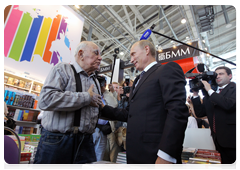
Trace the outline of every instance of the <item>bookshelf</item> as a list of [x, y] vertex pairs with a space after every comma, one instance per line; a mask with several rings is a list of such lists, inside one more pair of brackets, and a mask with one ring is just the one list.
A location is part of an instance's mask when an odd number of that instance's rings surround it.
[[28, 92], [36, 95], [39, 96], [41, 90], [43, 85], [43, 83], [26, 77], [19, 75], [14, 74], [6, 71], [4, 71], [4, 85], [5, 87], [9, 87], [15, 89]]
[[[8, 109], [9, 114], [10, 113], [14, 113], [10, 115], [16, 122], [17, 127], [18, 126], [25, 127], [35, 128], [37, 129], [36, 134], [40, 134], [39, 126], [40, 125], [36, 123], [37, 117], [41, 110], [36, 109], [28, 108], [17, 106], [7, 105]], [[23, 112], [27, 111], [31, 111], [33, 113], [33, 117], [30, 119], [27, 118], [27, 120], [18, 120], [16, 117], [15, 119], [16, 110], [22, 110]]]

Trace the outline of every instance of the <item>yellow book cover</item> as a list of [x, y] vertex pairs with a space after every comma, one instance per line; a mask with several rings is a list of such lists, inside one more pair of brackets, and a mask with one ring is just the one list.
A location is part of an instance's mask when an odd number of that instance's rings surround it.
[[23, 121], [27, 121], [28, 116], [29, 112], [29, 110], [24, 110], [23, 117]]

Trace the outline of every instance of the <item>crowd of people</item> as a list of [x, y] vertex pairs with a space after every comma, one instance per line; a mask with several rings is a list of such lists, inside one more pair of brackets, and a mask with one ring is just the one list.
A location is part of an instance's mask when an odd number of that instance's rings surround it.
[[[118, 153], [127, 150], [127, 163], [132, 164], [166, 164], [173, 163], [182, 164], [181, 157], [183, 145], [184, 135], [186, 128], [210, 128], [212, 137], [217, 150], [220, 152], [222, 164], [235, 163], [236, 157], [236, 84], [230, 81], [232, 77], [231, 69], [224, 67], [218, 67], [215, 71], [217, 74], [216, 81], [218, 88], [215, 92], [207, 81], [202, 80], [204, 87], [205, 95], [203, 99], [199, 98], [198, 91], [193, 91], [193, 95], [186, 97], [186, 92], [185, 88], [186, 82], [182, 68], [176, 62], [170, 62], [164, 65], [157, 63], [155, 58], [156, 54], [155, 48], [151, 42], [146, 40], [141, 40], [133, 44], [130, 51], [131, 61], [135, 68], [142, 73], [129, 83], [130, 91], [128, 94], [124, 94], [124, 85], [117, 82], [113, 82], [107, 85], [106, 77], [95, 74], [99, 67], [102, 59], [99, 48], [95, 43], [88, 41], [84, 41], [79, 44], [75, 51], [75, 62], [71, 65], [63, 62], [58, 64], [53, 67], [46, 79], [40, 95], [40, 99], [38, 103], [39, 108], [44, 111], [41, 120], [41, 136], [34, 162], [36, 164], [75, 164], [90, 163], [98, 161], [107, 161], [116, 162]], [[124, 130], [126, 134], [126, 141], [122, 136], [118, 137]]]

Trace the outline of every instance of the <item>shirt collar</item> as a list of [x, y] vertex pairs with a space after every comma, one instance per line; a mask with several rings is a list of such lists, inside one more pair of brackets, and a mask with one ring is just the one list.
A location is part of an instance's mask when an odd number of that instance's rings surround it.
[[[81, 68], [81, 67], [75, 60], [73, 64], [73, 65], [75, 68], [77, 73], [81, 73], [87, 76], [89, 75]], [[95, 73], [92, 73], [89, 77], [93, 76], [96, 77]]]
[[155, 61], [151, 63], [146, 67], [145, 67], [144, 71], [147, 72], [150, 68], [156, 64], [158, 63]]
[[229, 84], [227, 84], [221, 87], [218, 86], [218, 91], [219, 89], [223, 89]]

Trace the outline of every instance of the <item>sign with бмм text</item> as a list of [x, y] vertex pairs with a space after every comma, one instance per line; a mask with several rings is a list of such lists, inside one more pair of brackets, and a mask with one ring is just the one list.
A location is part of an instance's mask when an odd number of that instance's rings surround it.
[[[157, 62], [162, 63], [178, 60], [179, 60], [196, 56], [199, 56], [199, 51], [193, 48], [189, 47], [185, 45], [181, 45], [174, 48], [163, 49], [162, 52], [157, 52], [157, 56], [156, 58]], [[198, 48], [198, 42], [196, 41], [197, 42], [192, 42], [191, 46]]]
[[99, 73], [103, 73], [110, 72], [112, 69], [112, 65], [107, 65], [109, 66], [100, 67], [100, 69]]

